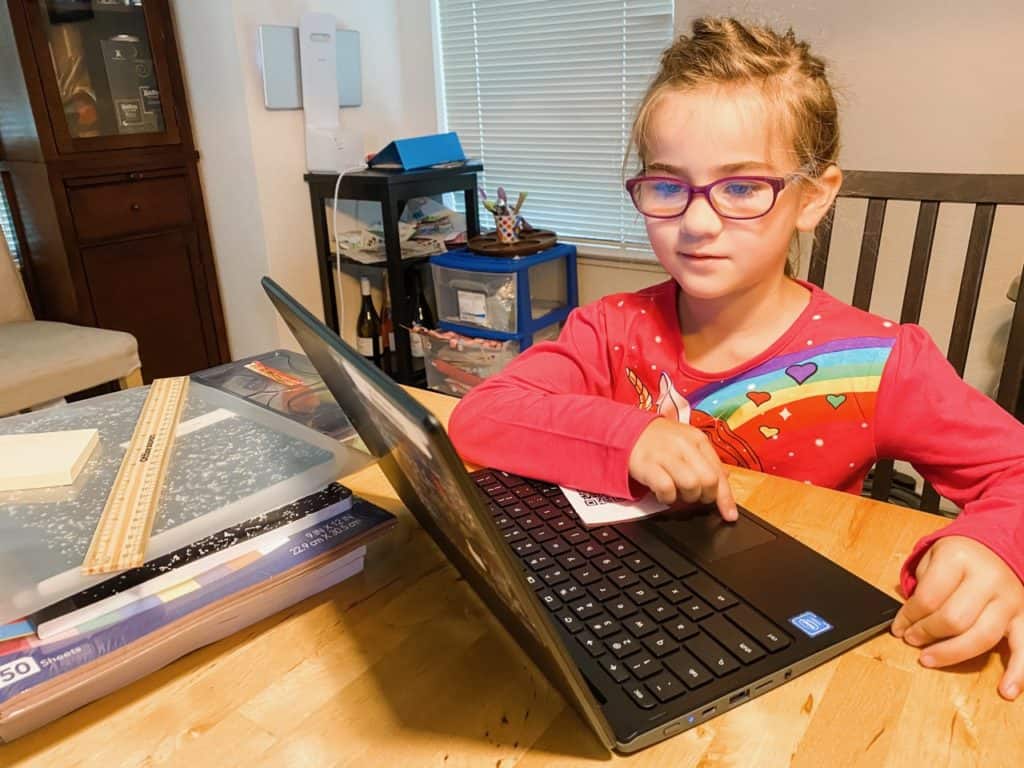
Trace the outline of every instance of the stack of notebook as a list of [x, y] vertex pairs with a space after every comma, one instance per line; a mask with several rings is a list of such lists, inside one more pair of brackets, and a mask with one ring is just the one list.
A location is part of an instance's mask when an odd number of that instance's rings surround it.
[[0, 740], [9, 741], [148, 674], [195, 649], [215, 641], [362, 571], [366, 542], [395, 524], [393, 516], [333, 483], [318, 492], [258, 516], [88, 588], [24, 620], [0, 627]]

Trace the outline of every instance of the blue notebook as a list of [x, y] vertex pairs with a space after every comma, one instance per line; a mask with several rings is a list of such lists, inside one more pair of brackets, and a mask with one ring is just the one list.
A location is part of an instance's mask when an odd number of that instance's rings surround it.
[[407, 171], [445, 164], [465, 161], [466, 159], [456, 132], [394, 140], [367, 162], [369, 167], [383, 169], [398, 169]]

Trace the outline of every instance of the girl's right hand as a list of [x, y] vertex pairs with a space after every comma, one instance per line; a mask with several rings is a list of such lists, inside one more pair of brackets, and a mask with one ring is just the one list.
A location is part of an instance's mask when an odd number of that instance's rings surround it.
[[715, 503], [725, 521], [736, 521], [738, 514], [728, 481], [727, 471], [707, 437], [697, 428], [665, 418], [656, 418], [646, 427], [633, 447], [628, 462], [629, 475], [635, 480], [650, 489], [661, 503], [671, 506], [677, 506], [683, 503]]

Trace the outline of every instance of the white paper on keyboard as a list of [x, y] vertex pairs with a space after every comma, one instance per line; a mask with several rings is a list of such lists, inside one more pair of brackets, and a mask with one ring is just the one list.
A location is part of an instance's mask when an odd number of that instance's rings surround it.
[[638, 520], [666, 510], [667, 506], [661, 502], [651, 493], [635, 501], [581, 491], [562, 487], [563, 492], [584, 525], [589, 527]]

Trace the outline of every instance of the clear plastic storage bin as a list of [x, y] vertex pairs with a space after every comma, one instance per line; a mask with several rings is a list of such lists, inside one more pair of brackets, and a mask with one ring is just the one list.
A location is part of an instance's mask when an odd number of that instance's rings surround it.
[[442, 327], [460, 331], [464, 328], [473, 328], [500, 333], [532, 335], [535, 330], [561, 320], [577, 302], [576, 255], [574, 246], [560, 244], [538, 254], [516, 258], [482, 256], [463, 249], [432, 257], [431, 263], [438, 317]]

